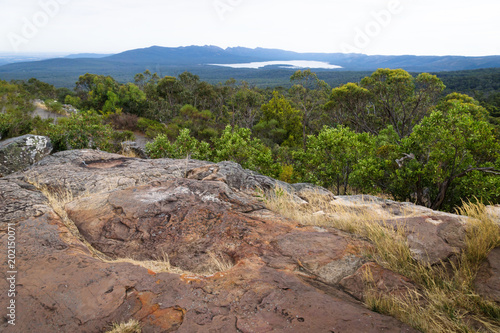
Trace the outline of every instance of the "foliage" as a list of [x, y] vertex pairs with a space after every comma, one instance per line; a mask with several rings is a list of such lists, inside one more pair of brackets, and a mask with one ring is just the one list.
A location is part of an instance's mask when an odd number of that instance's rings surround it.
[[262, 117], [257, 125], [252, 130], [269, 145], [276, 144], [291, 147], [299, 146], [301, 142], [301, 135], [302, 123], [301, 125], [302, 116], [298, 110], [294, 109], [284, 96], [274, 90], [273, 97], [267, 104], [262, 104]]
[[165, 134], [167, 133], [167, 129], [164, 124], [161, 123], [157, 121], [141, 117], [137, 120], [137, 127], [149, 138], [154, 138], [159, 135], [161, 134]]
[[113, 129], [108, 125], [103, 125], [101, 116], [91, 111], [76, 113], [67, 118], [59, 118], [57, 124], [51, 126], [48, 134], [54, 146], [54, 150], [58, 151], [70, 149], [98, 149], [106, 151], [113, 151], [113, 141], [112, 143]]
[[402, 142], [402, 150], [409, 154], [414, 154], [415, 158], [404, 164], [402, 170], [412, 170], [410, 174], [404, 172], [405, 182], [410, 183], [409, 190], [417, 193], [417, 202], [421, 204], [423, 200], [420, 196], [425, 188], [429, 188], [431, 201], [430, 208], [439, 209], [444, 204], [452, 207], [460, 203], [461, 199], [465, 200], [471, 197], [469, 193], [463, 193], [460, 197], [450, 198], [446, 192], [455, 185], [456, 180], [469, 175], [472, 171], [494, 172], [494, 164], [500, 156], [500, 144], [495, 139], [492, 126], [484, 120], [478, 120], [475, 108], [471, 108], [470, 104], [455, 102], [453, 106], [446, 115], [439, 111], [435, 111], [429, 116], [423, 119], [422, 123], [416, 126], [412, 134]]
[[158, 135], [153, 142], [146, 143], [146, 153], [152, 158], [190, 158], [204, 160], [210, 160], [210, 148], [208, 143], [204, 141], [199, 141], [190, 135], [190, 130], [188, 129], [181, 130], [179, 135], [173, 143], [169, 140], [167, 136], [163, 134]]
[[[370, 186], [376, 186], [392, 194], [396, 200], [411, 200], [434, 209], [443, 208], [449, 210], [460, 204], [462, 200], [471, 200], [477, 195], [487, 202], [498, 200], [498, 191], [495, 187], [499, 182], [495, 167], [500, 155], [500, 145], [493, 134], [493, 127], [487, 121], [477, 119], [476, 109], [468, 103], [464, 103], [454, 100], [446, 113], [436, 110], [426, 117], [415, 127], [410, 135], [399, 142], [397, 140], [397, 133], [390, 127], [381, 133], [378, 138], [377, 149], [373, 154], [362, 159], [357, 168], [355, 178], [358, 184], [364, 184], [364, 189], [368, 191]], [[487, 173], [479, 176], [478, 172]]]
[[299, 70], [294, 73], [290, 78], [290, 81], [293, 85], [289, 91], [293, 104], [302, 114], [302, 138], [303, 148], [306, 149], [307, 133], [312, 132], [320, 126], [315, 122], [321, 118], [321, 112], [328, 97], [329, 85], [324, 81], [319, 79], [316, 74], [307, 69], [303, 71]]
[[341, 126], [334, 128], [324, 127], [322, 131], [316, 136], [309, 136], [307, 146], [307, 150], [298, 152], [295, 154], [300, 163], [301, 171], [303, 180], [321, 185], [325, 187], [335, 187], [338, 195], [341, 193], [341, 186], [345, 187], [342, 193], [346, 193], [349, 182], [350, 175], [360, 159], [370, 153], [373, 149], [374, 144], [372, 136], [367, 133], [356, 133], [348, 128]]
[[221, 136], [213, 140], [214, 150], [213, 160], [218, 161], [233, 161], [239, 163], [244, 168], [251, 169], [269, 175], [275, 175], [276, 171], [274, 168], [271, 150], [267, 147], [257, 138], [251, 138], [251, 130], [244, 128], [240, 128], [236, 126], [233, 128], [228, 125], [224, 130]]
[[57, 92], [56, 88], [52, 85], [41, 81], [35, 78], [31, 78], [26, 81], [17, 81], [16, 83], [23, 89], [33, 98], [44, 100], [49, 99], [57, 99]]
[[443, 83], [435, 76], [424, 72], [415, 78], [407, 72], [401, 69], [394, 70], [388, 69], [377, 69], [372, 75], [361, 80], [360, 86], [351, 83], [333, 90], [330, 96], [330, 104], [333, 108], [334, 119], [343, 124], [353, 124], [357, 130], [361, 130], [376, 134], [390, 124], [401, 139], [409, 135], [413, 128], [417, 124], [428, 114], [431, 107], [436, 103], [445, 87]]
[[61, 103], [56, 100], [52, 99], [48, 99], [43, 102], [49, 111], [60, 114], [64, 114], [65, 112]]

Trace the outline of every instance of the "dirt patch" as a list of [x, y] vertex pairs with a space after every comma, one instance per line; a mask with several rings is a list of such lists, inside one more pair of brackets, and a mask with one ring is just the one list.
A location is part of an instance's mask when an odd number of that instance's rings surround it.
[[103, 160], [84, 162], [83, 161], [82, 166], [87, 168], [96, 169], [106, 169], [116, 167], [123, 167], [125, 162], [128, 160], [126, 159], [113, 159], [111, 160]]

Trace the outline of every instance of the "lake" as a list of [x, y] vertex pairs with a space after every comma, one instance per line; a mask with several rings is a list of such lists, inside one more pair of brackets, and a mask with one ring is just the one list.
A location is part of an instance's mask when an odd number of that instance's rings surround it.
[[275, 61], [253, 62], [246, 63], [228, 64], [208, 64], [210, 65], [227, 67], [234, 68], [249, 68], [256, 69], [261, 68], [267, 66], [277, 66], [281, 68], [293, 69], [308, 68], [331, 69], [335, 69], [342, 68], [341, 66], [333, 65], [326, 62], [317, 61], [297, 60], [293, 60], [291, 61]]

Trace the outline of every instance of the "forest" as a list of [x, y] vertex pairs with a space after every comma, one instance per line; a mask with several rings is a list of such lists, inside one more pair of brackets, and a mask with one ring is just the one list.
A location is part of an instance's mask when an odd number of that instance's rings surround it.
[[[56, 150], [91, 148], [114, 152], [120, 152], [120, 142], [133, 139], [138, 132], [153, 140], [145, 145], [150, 158], [190, 158], [216, 162], [230, 160], [239, 163], [244, 167], [287, 182], [308, 182], [323, 186], [338, 194], [376, 194], [402, 201], [409, 201], [435, 209], [452, 211], [464, 202], [500, 203], [500, 83], [489, 71], [478, 75], [474, 82], [463, 81], [451, 73], [442, 79], [431, 73], [412, 74], [400, 69], [379, 69], [357, 81], [332, 87], [310, 70], [299, 70], [292, 74], [286, 87], [262, 88], [232, 79], [222, 83], [214, 84], [203, 81], [196, 75], [186, 72], [179, 75], [162, 77], [149, 71], [135, 75], [134, 83], [120, 83], [111, 76], [88, 74], [80, 76], [73, 89], [58, 88], [33, 78], [26, 81], [0, 81], [0, 140], [29, 133], [49, 136]], [[49, 109], [55, 112], [64, 112], [64, 103], [79, 110], [55, 121], [33, 116], [34, 99], [41, 99]]]

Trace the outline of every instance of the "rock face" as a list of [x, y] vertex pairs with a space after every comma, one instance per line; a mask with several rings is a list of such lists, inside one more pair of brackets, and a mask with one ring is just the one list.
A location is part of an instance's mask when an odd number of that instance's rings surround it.
[[[416, 332], [409, 327], [393, 318], [369, 311], [356, 299], [341, 290], [339, 282], [356, 273], [366, 261], [361, 254], [367, 244], [332, 229], [305, 227], [267, 210], [252, 194], [254, 186], [272, 186], [269, 178], [251, 173], [228, 163], [214, 165], [201, 161], [133, 159], [91, 150], [61, 152], [47, 157], [24, 173], [18, 173], [0, 179], [0, 247], [6, 249], [9, 227], [15, 229], [17, 249], [16, 258], [16, 326], [9, 325], [4, 317], [0, 323], [1, 332], [103, 332], [114, 322], [125, 322], [132, 318], [139, 320], [146, 332]], [[75, 236], [37, 188], [28, 184], [29, 179], [39, 187], [75, 198], [64, 206], [68, 216], [78, 228], [82, 238]], [[113, 260], [128, 257], [138, 260], [157, 259], [168, 255], [171, 264], [185, 270], [185, 274], [157, 273], [137, 265]], [[218, 265], [214, 258], [224, 263], [214, 275], [198, 275]], [[10, 299], [4, 291], [0, 295], [0, 308], [5, 309]], [[2, 276], [0, 290], [9, 290], [8, 281]], [[111, 259], [104, 260], [94, 254], [99, 250]], [[8, 271], [2, 259], [1, 274]]]
[[401, 203], [389, 200], [386, 200], [367, 195], [357, 195], [353, 196], [335, 196], [335, 202], [344, 206], [358, 209], [363, 208], [368, 209], [377, 215], [383, 217], [383, 220], [379, 221], [382, 225], [402, 231], [406, 236], [413, 258], [418, 261], [425, 264], [436, 264], [447, 259], [460, 252], [465, 245], [465, 223], [466, 217], [442, 212], [434, 211], [428, 208], [415, 205], [411, 203]]
[[121, 151], [123, 155], [128, 156], [132, 156], [140, 158], [147, 159], [148, 157], [145, 151], [137, 142], [133, 141], [126, 141], [121, 143]]
[[475, 283], [476, 291], [482, 296], [486, 298], [496, 302], [500, 304], [500, 247], [497, 247], [491, 252], [482, 266], [479, 271], [477, 275]]
[[19, 171], [26, 169], [31, 165], [39, 161], [51, 153], [52, 149], [52, 145], [48, 137], [32, 135], [24, 135], [24, 136], [13, 138], [0, 142], [0, 177]]
[[[304, 226], [268, 210], [255, 195], [257, 189], [265, 190], [278, 186], [295, 195], [293, 199], [300, 203], [307, 199], [306, 192], [312, 190], [349, 209], [368, 208], [384, 218], [381, 222], [388, 228], [403, 230], [415, 259], [432, 265], [459, 252], [464, 245], [465, 228], [462, 217], [433, 211], [423, 207], [366, 196], [335, 197], [325, 189], [306, 184], [289, 185], [244, 169], [232, 162], [212, 163], [193, 160], [146, 160], [89, 150], [62, 152], [46, 157], [23, 173], [15, 173], [0, 179], [0, 247], [7, 248], [9, 232], [16, 232], [16, 326], [11, 326], [3, 316], [0, 322], [1, 332], [104, 332], [112, 322], [125, 322], [132, 318], [139, 320], [146, 332], [416, 332], [409, 327], [393, 318], [369, 311], [362, 304], [367, 286], [376, 291], [402, 297], [417, 289], [410, 280], [369, 261], [363, 253], [369, 252], [371, 245], [332, 228]], [[481, 269], [476, 280], [476, 292], [500, 303], [500, 251], [495, 248]], [[141, 261], [162, 260], [167, 258], [177, 271], [156, 273], [139, 265]], [[41, 189], [70, 198], [58, 216]], [[9, 290], [6, 261], [2, 260], [0, 290]], [[0, 308], [5, 309], [11, 298], [4, 291], [0, 295]], [[123, 258], [135, 259], [135, 264], [124, 262]], [[69, 219], [78, 230], [68, 227]]]

